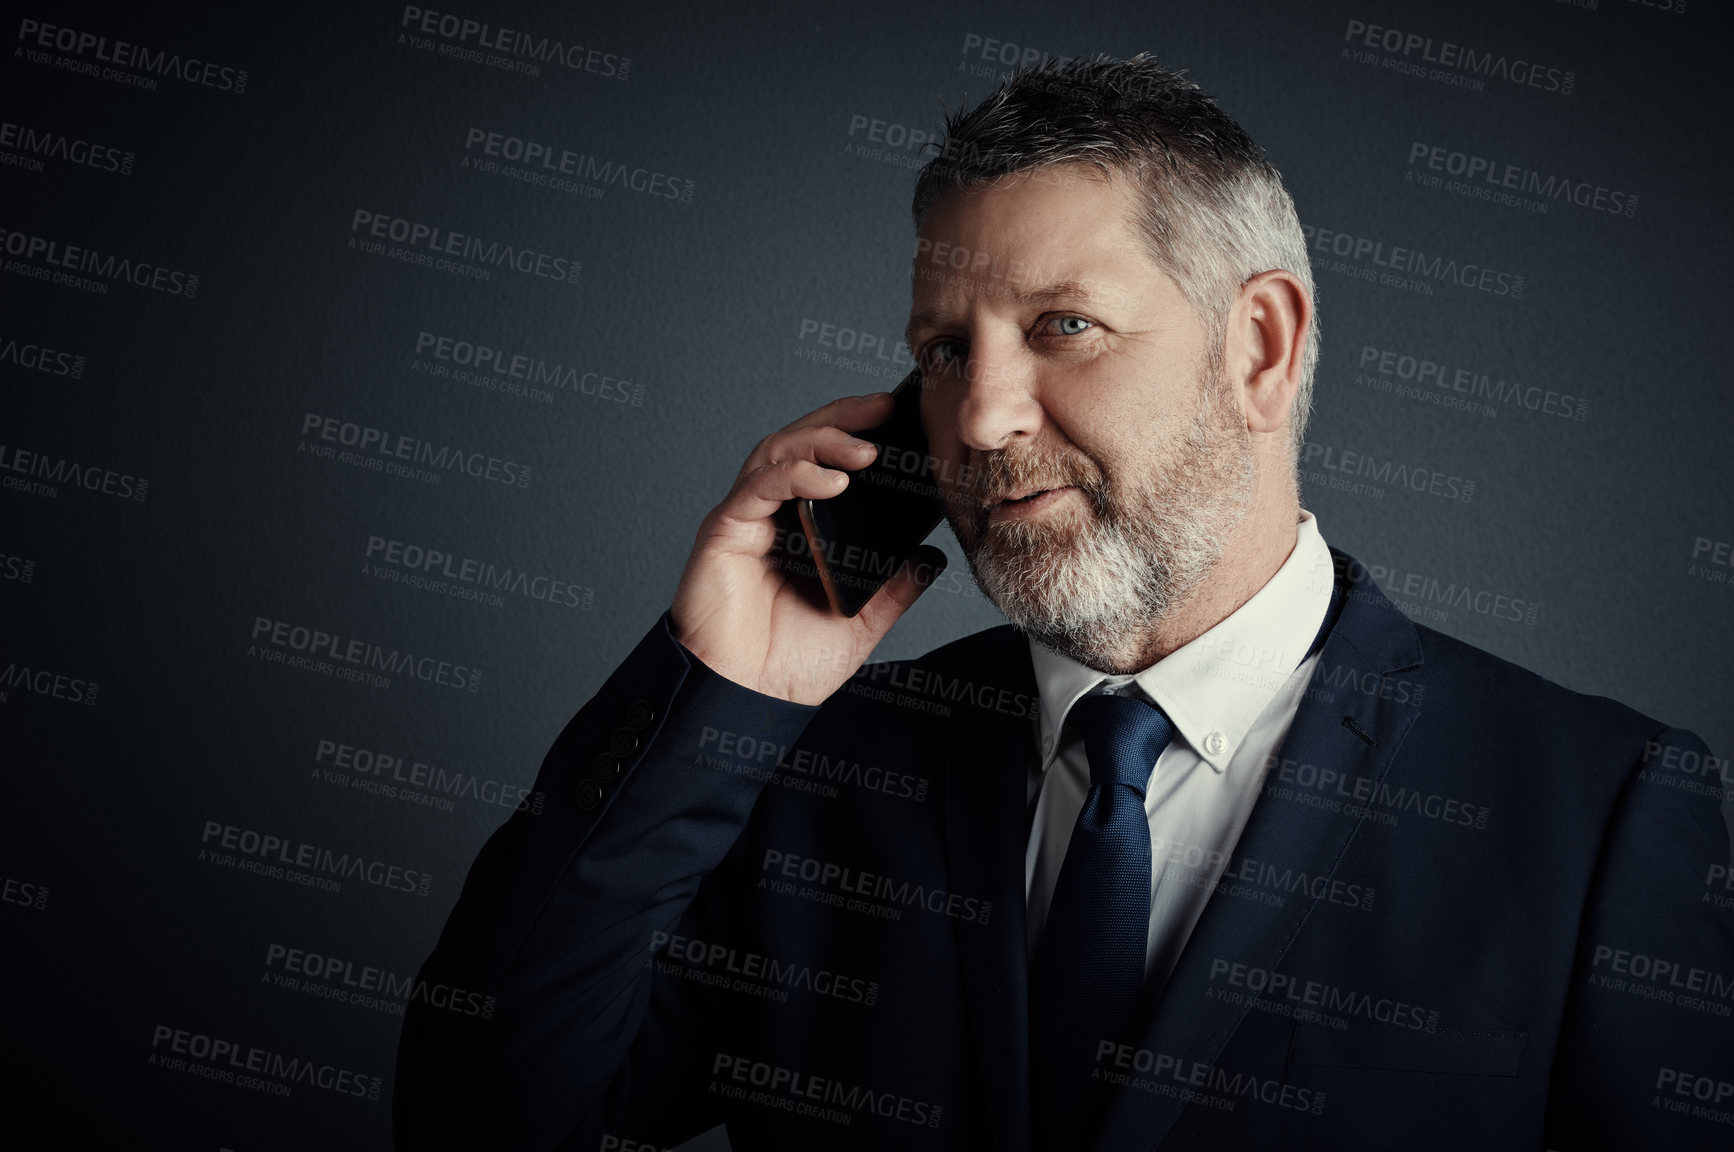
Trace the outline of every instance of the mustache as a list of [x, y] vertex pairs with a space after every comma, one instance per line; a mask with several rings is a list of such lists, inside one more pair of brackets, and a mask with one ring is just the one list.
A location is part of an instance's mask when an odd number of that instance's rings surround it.
[[981, 453], [971, 463], [971, 482], [961, 494], [972, 510], [985, 515], [998, 503], [1014, 493], [1071, 486], [1078, 488], [1100, 508], [1107, 484], [1100, 468], [1086, 456], [1075, 452], [1052, 453], [1041, 457], [1004, 448]]

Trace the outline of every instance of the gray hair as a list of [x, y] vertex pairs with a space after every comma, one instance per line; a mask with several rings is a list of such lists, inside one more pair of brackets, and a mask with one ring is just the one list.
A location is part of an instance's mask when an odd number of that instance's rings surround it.
[[1148, 53], [1119, 61], [1103, 56], [1052, 63], [1016, 75], [970, 111], [947, 116], [945, 140], [918, 175], [911, 207], [917, 232], [934, 200], [955, 189], [980, 187], [1009, 174], [1065, 163], [1087, 163], [1107, 175], [1131, 178], [1143, 200], [1137, 219], [1156, 264], [1172, 277], [1211, 335], [1213, 357], [1219, 358], [1230, 309], [1246, 281], [1265, 270], [1284, 269], [1299, 279], [1315, 309], [1303, 352], [1301, 379], [1289, 425], [1298, 452], [1310, 412], [1319, 341], [1315, 289], [1297, 212], [1279, 174], [1243, 129], [1183, 74], [1162, 69]]

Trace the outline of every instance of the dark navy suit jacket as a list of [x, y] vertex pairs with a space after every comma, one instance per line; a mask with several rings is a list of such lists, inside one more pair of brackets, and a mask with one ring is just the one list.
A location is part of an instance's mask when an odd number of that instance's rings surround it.
[[[402, 1034], [393, 1114], [400, 1148], [667, 1148], [723, 1122], [735, 1148], [1026, 1148], [1028, 1117], [1024, 865], [1037, 695], [1025, 640], [1006, 626], [961, 639], [912, 662], [870, 665], [817, 709], [769, 699], [714, 675], [671, 637], [664, 617], [558, 737], [535, 785], [559, 802], [513, 816], [482, 848], [422, 979], [492, 997], [486, 1017], [413, 1002]], [[1730, 853], [1718, 766], [1698, 739], [1609, 700], [1577, 694], [1407, 619], [1338, 552], [1336, 610], [1311, 683], [1222, 879], [1133, 1044], [1100, 1051], [1096, 1070], [1116, 1090], [1093, 1146], [1103, 1149], [1423, 1149], [1726, 1148], [1734, 1145], [1734, 919], [1723, 884]]]

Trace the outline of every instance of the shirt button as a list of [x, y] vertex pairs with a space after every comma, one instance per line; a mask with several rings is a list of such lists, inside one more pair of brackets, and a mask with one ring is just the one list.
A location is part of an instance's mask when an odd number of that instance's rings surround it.
[[1212, 731], [1205, 738], [1203, 742], [1204, 751], [1211, 756], [1220, 755], [1226, 744], [1225, 736], [1219, 731]]
[[603, 795], [601, 787], [592, 780], [587, 779], [579, 782], [575, 791], [575, 800], [579, 807], [587, 811], [595, 808], [600, 802]]
[[620, 727], [614, 730], [609, 742], [608, 751], [618, 757], [626, 757], [638, 748], [639, 742], [637, 734], [633, 729], [626, 727]]
[[600, 784], [606, 784], [615, 780], [620, 773], [621, 765], [619, 758], [609, 752], [602, 752], [597, 754], [592, 760], [589, 771], [590, 778]]
[[624, 722], [627, 727], [636, 730], [642, 730], [649, 727], [656, 717], [656, 709], [650, 701], [645, 699], [639, 699], [629, 706], [624, 716]]

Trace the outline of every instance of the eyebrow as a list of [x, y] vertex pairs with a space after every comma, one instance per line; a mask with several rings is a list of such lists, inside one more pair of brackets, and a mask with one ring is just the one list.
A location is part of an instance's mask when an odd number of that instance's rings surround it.
[[[1057, 282], [1039, 287], [1007, 293], [1017, 304], [1028, 306], [1045, 304], [1062, 299], [1076, 300], [1086, 305], [1099, 303], [1099, 299], [1083, 281], [1070, 280]], [[949, 319], [948, 314], [936, 309], [925, 309], [912, 315], [904, 331], [905, 345], [912, 345], [914, 333], [924, 328], [941, 327]]]

